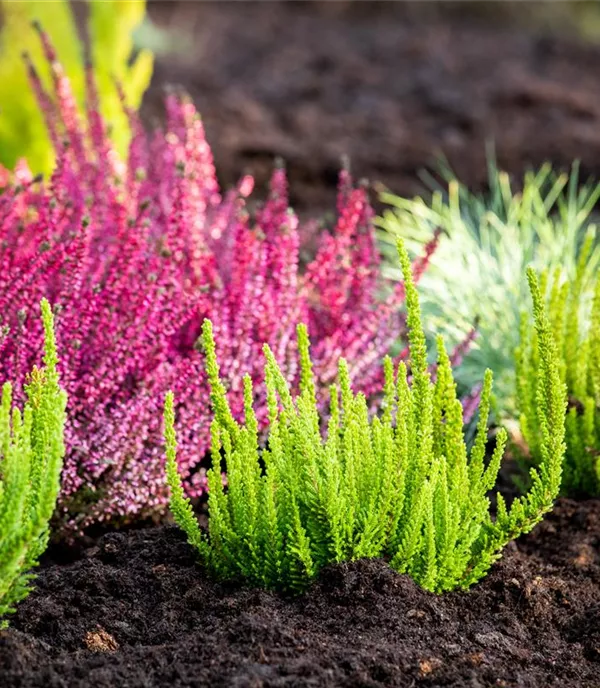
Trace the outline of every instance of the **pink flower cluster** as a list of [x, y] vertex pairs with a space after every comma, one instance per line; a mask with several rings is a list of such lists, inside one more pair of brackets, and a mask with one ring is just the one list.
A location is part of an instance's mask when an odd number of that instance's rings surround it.
[[[242, 412], [242, 374], [251, 373], [259, 403], [263, 400], [261, 347], [267, 341], [293, 384], [297, 377], [295, 326], [300, 320], [309, 324], [317, 377], [324, 388], [333, 380], [339, 355], [349, 359], [356, 387], [370, 396], [381, 382], [381, 358], [404, 332], [401, 285], [384, 303], [372, 214], [365, 188], [354, 187], [347, 171], [341, 172], [337, 225], [322, 235], [314, 259], [301, 271], [299, 257], [304, 231], [289, 207], [284, 169], [275, 169], [267, 202], [252, 216], [246, 202], [254, 183], [248, 176], [229, 192], [221, 193], [201, 120], [189, 100], [172, 93], [166, 97], [166, 126], [148, 137], [134, 112], [128, 111], [134, 134], [126, 162], [116, 157], [100, 115], [90, 69], [86, 118], [79, 116], [69, 84], [45, 34], [40, 32], [54, 80], [54, 94], [45, 92], [31, 64], [30, 75], [57, 152], [56, 168], [48, 184], [32, 178], [23, 164], [10, 176], [0, 197], [0, 322], [11, 335], [0, 338], [0, 379], [19, 380], [41, 354], [42, 334], [38, 312], [40, 298], [46, 295], [56, 310], [62, 381], [69, 394], [66, 459], [61, 500], [63, 528], [74, 533], [97, 521], [125, 519], [161, 512], [167, 503], [160, 420], [165, 390], [175, 391], [181, 468], [192, 496], [205, 489], [202, 463], [209, 445], [209, 393], [197, 340], [203, 318], [210, 317], [214, 324], [219, 357], [236, 412]], [[437, 238], [415, 264], [415, 275], [423, 273]]]

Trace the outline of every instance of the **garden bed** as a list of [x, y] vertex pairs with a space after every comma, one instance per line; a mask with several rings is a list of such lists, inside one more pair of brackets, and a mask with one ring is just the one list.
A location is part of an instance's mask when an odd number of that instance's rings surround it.
[[[437, 596], [422, 590], [410, 578], [395, 573], [381, 559], [327, 567], [306, 594], [297, 598], [209, 580], [181, 531], [171, 526], [140, 526], [89, 536], [77, 549], [55, 546], [45, 555], [34, 590], [0, 634], [0, 684], [2, 688], [203, 686], [553, 686], [600, 687], [600, 501], [562, 501], [532, 533], [507, 546], [502, 560], [470, 591]], [[164, 83], [179, 82], [193, 95], [214, 147], [219, 176], [227, 187], [247, 169], [257, 176], [259, 189], [272, 171], [275, 156], [285, 159], [291, 183], [291, 202], [305, 218], [331, 210], [342, 153], [350, 156], [355, 172], [407, 196], [420, 190], [417, 172], [443, 152], [464, 182], [476, 190], [486, 183], [485, 141], [495, 141], [500, 166], [517, 175], [547, 159], [563, 168], [580, 157], [584, 174], [600, 174], [600, 97], [595, 95], [600, 50], [459, 14], [444, 17], [398, 3], [354, 7], [351, 3], [278, 4], [158, 3], [149, 10], [158, 24], [170, 24], [185, 45], [185, 26], [195, 41], [184, 57], [161, 57], [143, 108], [147, 121], [156, 117]]]
[[3, 688], [67, 686], [126, 687], [181, 686], [489, 686], [522, 687], [571, 686], [597, 688], [600, 682], [600, 501], [563, 501], [534, 532], [511, 545], [489, 576], [466, 593], [453, 593], [440, 597], [422, 591], [409, 578], [397, 574], [380, 561], [363, 561], [326, 569], [310, 592], [298, 600], [234, 585], [221, 586], [207, 579], [178, 529], [165, 527], [106, 534], [70, 562], [51, 561], [52, 552], [40, 572], [37, 587], [11, 621], [11, 629], [0, 634], [0, 672]]

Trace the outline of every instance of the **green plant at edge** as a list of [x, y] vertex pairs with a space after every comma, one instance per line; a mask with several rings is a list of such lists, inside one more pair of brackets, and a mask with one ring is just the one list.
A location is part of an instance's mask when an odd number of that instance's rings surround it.
[[[324, 564], [385, 555], [393, 568], [409, 575], [424, 588], [436, 592], [468, 587], [483, 576], [509, 541], [532, 528], [550, 508], [559, 490], [564, 449], [565, 395], [556, 360], [556, 350], [533, 270], [529, 273], [539, 347], [539, 382], [536, 393], [542, 457], [539, 467], [530, 469], [531, 489], [508, 507], [498, 493], [496, 519], [490, 517], [488, 493], [494, 486], [508, 435], [501, 428], [491, 460], [485, 465], [488, 417], [493, 375], [488, 369], [484, 378], [477, 435], [469, 455], [464, 441], [462, 409], [442, 339], [438, 337], [438, 367], [435, 383], [431, 380], [417, 294], [406, 249], [401, 242], [398, 247], [405, 283], [410, 349], [410, 377], [403, 361], [395, 372], [391, 359], [386, 357], [382, 414], [370, 420], [366, 398], [352, 392], [346, 360], [339, 360], [339, 386], [332, 386], [326, 440], [322, 436], [305, 325], [298, 326], [298, 345], [301, 364], [300, 393], [294, 398], [269, 347], [264, 347], [269, 424], [267, 447], [260, 451], [251, 380], [245, 377], [245, 423], [239, 424], [232, 415], [220, 377], [210, 320], [204, 323], [202, 334], [214, 413], [212, 428], [212, 466], [209, 471], [208, 534], [201, 532], [177, 470], [173, 393], [167, 394], [165, 412], [166, 467], [172, 513], [209, 570], [220, 578], [242, 578], [260, 586], [295, 591], [303, 590]], [[227, 475], [227, 490], [222, 481], [223, 459]]]
[[[567, 386], [568, 406], [566, 421], [566, 447], [562, 485], [563, 493], [573, 496], [600, 496], [600, 279], [596, 279], [594, 295], [590, 313], [582, 306], [584, 282], [589, 255], [593, 249], [593, 239], [590, 235], [583, 246], [574, 279], [562, 279], [562, 272], [558, 267], [551, 276], [547, 271], [542, 274], [541, 284], [557, 349], [557, 360], [562, 381]], [[543, 459], [543, 438], [536, 410], [535, 388], [540, 384], [538, 363], [540, 355], [538, 337], [530, 328], [529, 318], [523, 313], [520, 334], [520, 346], [516, 349], [517, 394], [523, 438], [528, 448], [531, 460], [538, 465]]]
[[22, 413], [18, 408], [12, 408], [12, 387], [8, 382], [3, 385], [0, 406], [0, 626], [5, 615], [14, 611], [15, 604], [27, 596], [33, 576], [31, 572], [48, 543], [50, 519], [53, 513], [60, 487], [60, 477], [65, 448], [63, 438], [67, 397], [65, 392], [60, 388], [52, 311], [45, 298], [41, 304], [45, 336], [45, 350], [43, 369], [34, 368], [25, 387], [27, 401]]
[[[393, 255], [396, 236], [401, 236], [415, 252], [430, 239], [433, 229], [440, 227], [444, 233], [419, 284], [422, 297], [424, 320], [427, 333], [442, 333], [451, 346], [463, 340], [476, 321], [479, 334], [455, 374], [461, 393], [468, 393], [480, 379], [481, 371], [490, 368], [494, 373], [495, 392], [494, 409], [509, 428], [517, 416], [515, 385], [514, 351], [518, 344], [521, 311], [530, 296], [525, 275], [528, 264], [540, 271], [561, 266], [572, 279], [587, 233], [596, 237], [585, 267], [581, 294], [588, 308], [591, 303], [595, 275], [600, 265], [600, 249], [595, 226], [590, 223], [592, 211], [600, 196], [600, 185], [579, 182], [578, 166], [574, 165], [570, 174], [555, 174], [549, 164], [525, 175], [520, 192], [514, 190], [507, 174], [499, 171], [491, 158], [489, 168], [489, 193], [480, 196], [472, 193], [455, 179], [446, 167], [442, 173], [448, 182], [447, 190], [437, 188], [429, 201], [422, 198], [406, 199], [385, 192], [380, 199], [390, 206], [379, 219], [381, 246], [385, 256], [383, 265], [384, 275], [401, 280]], [[435, 182], [428, 178], [427, 182], [433, 189]]]
[[[11, 170], [20, 158], [25, 158], [34, 173], [50, 173], [54, 160], [54, 153], [38, 102], [29, 84], [27, 72], [22, 56], [25, 51], [36, 65], [46, 65], [38, 36], [31, 23], [37, 20], [48, 33], [57, 49], [58, 57], [72, 84], [79, 106], [83, 109], [85, 100], [85, 80], [83, 50], [69, 0], [30, 0], [23, 2], [1, 0], [2, 28], [0, 35], [0, 163]], [[134, 61], [130, 63], [133, 46], [132, 33], [142, 22], [145, 12], [145, 0], [88, 0], [90, 52], [98, 88], [102, 114], [111, 126], [111, 138], [120, 154], [125, 154], [131, 135], [130, 128], [114, 85], [114, 79], [120, 82], [129, 105], [137, 108], [150, 81], [153, 61], [152, 53], [147, 50], [140, 51]], [[51, 82], [50, 72], [46, 70], [40, 74], [43, 83], [47, 88]]]

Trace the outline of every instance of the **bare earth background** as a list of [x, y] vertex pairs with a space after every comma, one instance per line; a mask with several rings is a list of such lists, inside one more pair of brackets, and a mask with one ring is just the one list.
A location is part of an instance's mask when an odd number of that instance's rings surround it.
[[[266, 180], [275, 155], [286, 159], [292, 182], [292, 201], [298, 210], [312, 214], [331, 208], [340, 156], [349, 154], [355, 175], [384, 183], [397, 193], [412, 195], [421, 189], [416, 173], [444, 153], [462, 180], [480, 188], [486, 179], [485, 143], [494, 141], [500, 166], [519, 177], [528, 166], [548, 161], [567, 168], [574, 159], [581, 159], [583, 174], [600, 174], [600, 47], [584, 43], [570, 23], [574, 10], [585, 10], [585, 3], [514, 3], [294, 2], [220, 2], [150, 2], [149, 13], [156, 25], [170, 30], [177, 53], [159, 56], [151, 90], [145, 100], [144, 113], [148, 122], [161, 116], [162, 88], [167, 83], [181, 83], [191, 94], [204, 119], [221, 179], [232, 185], [246, 168]], [[585, 15], [584, 27], [592, 25]]]

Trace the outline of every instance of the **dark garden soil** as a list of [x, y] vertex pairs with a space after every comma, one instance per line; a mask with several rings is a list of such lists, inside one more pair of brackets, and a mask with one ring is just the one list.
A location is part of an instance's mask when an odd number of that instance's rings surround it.
[[34, 592], [21, 606], [8, 631], [0, 633], [0, 684], [5, 688], [202, 686], [382, 686], [529, 687], [598, 688], [600, 681], [600, 502], [561, 501], [552, 515], [530, 535], [513, 544], [487, 578], [470, 591], [438, 597], [425, 592], [380, 561], [363, 561], [327, 569], [307, 596], [289, 600], [275, 594], [210, 582], [195, 563], [192, 552], [175, 527], [163, 527], [104, 535], [78, 559], [69, 563], [44, 563]]
[[235, 183], [245, 168], [255, 173], [260, 184], [268, 177], [275, 155], [287, 161], [292, 187], [292, 204], [303, 213], [316, 214], [333, 208], [333, 195], [341, 155], [349, 155], [356, 175], [382, 182], [397, 193], [411, 195], [421, 190], [416, 174], [444, 154], [462, 180], [474, 188], [482, 187], [486, 181], [485, 143], [494, 141], [500, 166], [519, 178], [528, 166], [537, 166], [547, 160], [562, 168], [581, 158], [583, 174], [600, 175], [600, 46], [585, 45], [575, 35], [550, 35], [535, 17], [557, 3], [463, 3], [339, 2], [151, 2], [150, 15], [158, 26], [170, 28], [181, 54], [158, 57], [154, 81], [143, 106], [147, 122], [162, 115], [162, 86], [177, 82], [190, 92], [204, 120], [222, 181], [227, 184]]

